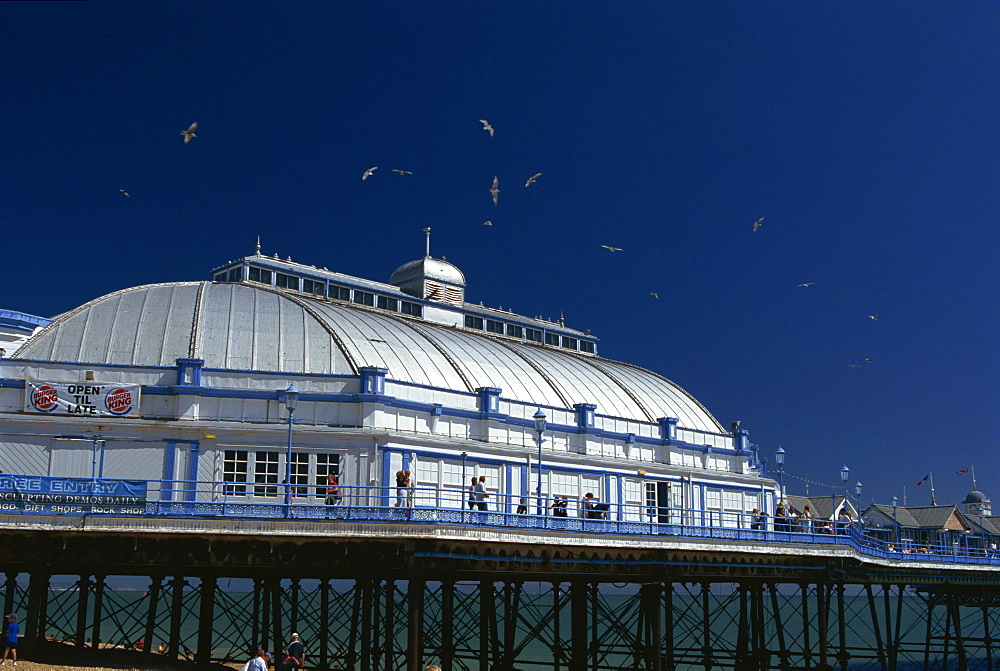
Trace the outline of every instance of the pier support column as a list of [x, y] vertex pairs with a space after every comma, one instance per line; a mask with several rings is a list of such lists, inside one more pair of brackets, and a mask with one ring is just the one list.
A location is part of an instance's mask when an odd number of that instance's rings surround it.
[[361, 630], [360, 647], [360, 671], [372, 671], [372, 663], [374, 643], [373, 605], [375, 600], [375, 583], [372, 579], [364, 584], [362, 595]]
[[78, 587], [77, 604], [77, 611], [76, 636], [75, 645], [81, 648], [86, 646], [86, 626], [88, 601], [91, 583], [89, 577], [81, 575], [77, 583]]
[[5, 590], [3, 610], [4, 614], [14, 612], [14, 603], [17, 587], [16, 579], [18, 574], [15, 572], [7, 572], [5, 575]]
[[412, 579], [408, 582], [407, 591], [408, 617], [407, 640], [408, 644], [407, 657], [407, 671], [422, 671], [422, 641], [424, 610], [424, 599], [425, 581], [421, 579]]
[[169, 658], [174, 661], [179, 655], [180, 650], [181, 624], [183, 617], [183, 591], [184, 587], [187, 583], [182, 576], [175, 576], [171, 581], [171, 607], [170, 630], [167, 648]]
[[329, 669], [329, 610], [330, 592], [331, 586], [328, 578], [322, 578], [319, 583], [320, 597], [320, 629], [318, 637], [318, 642], [320, 647], [319, 654], [319, 669], [322, 671]]
[[46, 572], [30, 573], [27, 612], [24, 635], [25, 639], [32, 642], [36, 639], [45, 639], [47, 627], [47, 610], [50, 575]]
[[453, 671], [453, 666], [455, 649], [454, 634], [454, 606], [455, 584], [453, 580], [442, 583], [441, 590], [442, 608], [442, 617], [441, 630], [442, 634], [441, 663], [442, 671]]
[[271, 645], [268, 649], [276, 656], [282, 647], [283, 637], [282, 606], [282, 593], [279, 579], [275, 578], [267, 578], [268, 592], [270, 593], [271, 617]]
[[571, 584], [570, 602], [571, 610], [571, 654], [569, 666], [570, 671], [587, 671], [587, 655], [589, 647], [588, 614], [588, 583], [576, 581]]
[[382, 639], [384, 643], [384, 651], [385, 669], [390, 669], [394, 668], [395, 638], [394, 634], [395, 628], [395, 606], [396, 590], [395, 581], [391, 580], [385, 582], [385, 590], [384, 605], [385, 611]]
[[660, 599], [663, 587], [659, 584], [645, 584], [640, 587], [640, 603], [641, 619], [644, 624], [643, 630], [638, 634], [641, 648], [641, 657], [644, 661], [644, 668], [648, 671], [662, 671], [661, 641], [662, 637], [662, 629]]
[[195, 658], [195, 665], [199, 668], [207, 668], [211, 665], [212, 653], [212, 648], [214, 636], [215, 602], [217, 579], [214, 575], [209, 577], [202, 577], [201, 586], [199, 617], [199, 625]]
[[106, 585], [105, 580], [106, 576], [102, 575], [96, 575], [93, 585], [94, 587], [94, 600], [92, 630], [91, 641], [91, 647], [99, 650], [101, 641], [101, 626], [103, 603], [103, 596]]
[[300, 579], [292, 577], [289, 591], [290, 595], [290, 608], [288, 628], [288, 632], [289, 640], [291, 632], [297, 632], [299, 627], [299, 597], [301, 590]]
[[663, 606], [665, 639], [660, 647], [661, 651], [665, 646], [666, 652], [666, 658], [665, 662], [667, 671], [674, 671], [676, 667], [674, 652], [674, 628], [673, 605], [674, 584], [672, 580], [665, 583], [663, 594]]
[[154, 639], [157, 616], [158, 605], [163, 576], [153, 576], [148, 591], [149, 600], [146, 618], [144, 637], [145, 645], [143, 652], [145, 656], [149, 657], [157, 647]]

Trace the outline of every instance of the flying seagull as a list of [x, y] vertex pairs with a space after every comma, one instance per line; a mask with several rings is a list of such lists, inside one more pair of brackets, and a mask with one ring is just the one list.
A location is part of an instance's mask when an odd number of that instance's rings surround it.
[[612, 252], [621, 251], [623, 251], [623, 249], [607, 245], [600, 245], [601, 247], [606, 249]]
[[130, 195], [125, 189], [121, 189], [121, 188], [117, 191], [121, 194], [127, 197], [130, 197]]
[[808, 282], [806, 283], [802, 283], [797, 285], [797, 287], [809, 287], [814, 285], [816, 283], [812, 282]]
[[499, 192], [498, 185], [498, 179], [495, 175], [492, 186], [489, 191], [492, 195], [493, 201], [496, 206], [498, 203], [498, 196]]
[[192, 138], [197, 137], [194, 131], [197, 127], [199, 123], [195, 122], [190, 125], [186, 131], [181, 131], [180, 134], [184, 136], [184, 142], [185, 144], [189, 143]]
[[849, 364], [849, 367], [855, 368], [859, 368], [862, 367], [858, 364]]
[[648, 295], [657, 299], [659, 299], [659, 296], [657, 292], [650, 292]]
[[410, 171], [409, 171], [398, 169], [391, 169], [392, 171], [397, 173], [401, 175], [412, 174], [414, 174]]
[[867, 363], [872, 363], [872, 359], [870, 358], [866, 358], [865, 361]]
[[532, 184], [535, 183], [536, 179], [542, 175], [544, 173], [538, 173], [533, 176], [528, 178], [525, 184], [526, 188]]
[[493, 226], [492, 221], [490, 220], [488, 220], [483, 223], [484, 226]]
[[760, 218], [760, 219], [753, 223], [753, 229], [755, 233], [759, 228], [764, 220], [764, 218]]
[[489, 132], [492, 138], [494, 135], [494, 129], [487, 120], [481, 119], [479, 120], [483, 125], [483, 129]]
[[874, 314], [876, 315], [869, 315], [869, 318], [872, 320], [878, 320], [878, 319], [880, 315], [878, 314]]
[[364, 171], [362, 178], [363, 181], [373, 174], [374, 171], [377, 170], [378, 166], [374, 166]]

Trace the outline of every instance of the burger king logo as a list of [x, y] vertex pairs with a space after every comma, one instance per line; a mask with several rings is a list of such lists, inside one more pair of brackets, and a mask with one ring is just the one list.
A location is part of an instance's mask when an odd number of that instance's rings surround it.
[[132, 409], [133, 401], [133, 397], [132, 392], [124, 388], [117, 388], [108, 392], [105, 398], [105, 405], [108, 411], [116, 415], [122, 415], [126, 414]]
[[57, 389], [48, 385], [42, 385], [33, 389], [31, 396], [31, 403], [34, 408], [41, 412], [51, 412], [58, 407], [59, 394]]

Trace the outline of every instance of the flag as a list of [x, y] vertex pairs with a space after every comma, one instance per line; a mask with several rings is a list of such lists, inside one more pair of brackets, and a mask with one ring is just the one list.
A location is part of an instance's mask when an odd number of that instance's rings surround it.
[[921, 486], [924, 482], [928, 480], [930, 476], [929, 472], [927, 475], [918, 482], [917, 481], [916, 486]]
[[955, 473], [957, 474], [963, 474], [969, 472], [971, 467], [967, 467], [965, 468], [960, 470]]

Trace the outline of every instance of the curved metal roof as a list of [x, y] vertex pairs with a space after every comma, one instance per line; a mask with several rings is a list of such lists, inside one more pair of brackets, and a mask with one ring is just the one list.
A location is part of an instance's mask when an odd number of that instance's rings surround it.
[[334, 303], [248, 284], [185, 282], [141, 286], [108, 294], [62, 315], [18, 350], [18, 358], [93, 363], [174, 366], [177, 358], [201, 358], [209, 368], [324, 374], [357, 374], [361, 366], [387, 367], [391, 379], [448, 389], [472, 391], [479, 387], [499, 387], [506, 398], [548, 406], [569, 407], [577, 403], [596, 403], [598, 413], [643, 421], [675, 416], [683, 427], [719, 432], [724, 429], [700, 403], [671, 381], [635, 366], [438, 325], [345, 304]]
[[425, 278], [443, 281], [465, 287], [466, 283], [464, 275], [457, 267], [447, 261], [435, 259], [428, 256], [423, 258], [405, 263], [396, 269], [391, 275], [388, 283], [392, 285], [400, 285], [415, 279]]

